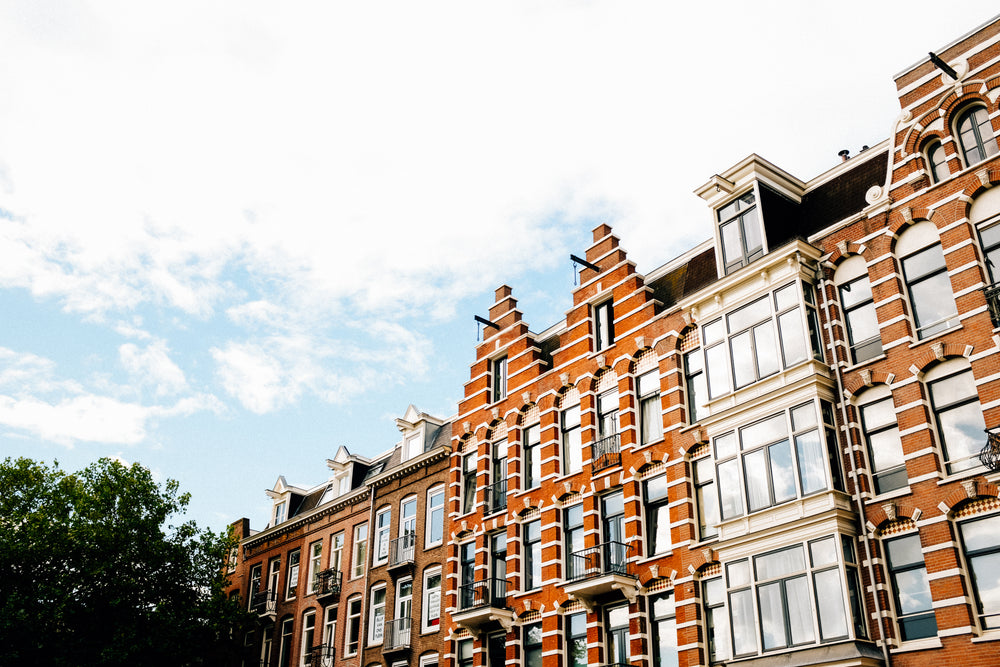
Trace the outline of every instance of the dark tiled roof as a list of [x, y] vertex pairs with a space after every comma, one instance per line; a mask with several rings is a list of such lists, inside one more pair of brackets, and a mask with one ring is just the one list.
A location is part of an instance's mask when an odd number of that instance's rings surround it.
[[714, 247], [709, 247], [682, 265], [651, 282], [649, 286], [653, 289], [654, 298], [662, 302], [665, 307], [670, 307], [682, 298], [699, 290], [717, 280], [717, 273]]

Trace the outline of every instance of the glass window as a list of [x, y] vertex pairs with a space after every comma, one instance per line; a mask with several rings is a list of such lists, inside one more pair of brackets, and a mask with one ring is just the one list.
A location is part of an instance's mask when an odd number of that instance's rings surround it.
[[935, 636], [937, 632], [936, 618], [933, 609], [926, 569], [919, 536], [914, 534], [903, 537], [884, 541], [890, 576], [892, 580], [901, 639], [904, 641]]
[[[709, 396], [713, 398], [751, 384], [813, 356], [821, 356], [812, 335], [816, 326], [814, 307], [803, 303], [804, 294], [797, 283], [792, 283], [727, 314], [724, 318], [705, 325], [702, 330], [705, 349], [705, 371], [707, 375]], [[806, 331], [808, 325], [810, 333], [808, 338]]]
[[864, 275], [840, 286], [840, 296], [853, 362], [858, 363], [882, 354], [881, 336], [868, 275]]
[[274, 525], [277, 525], [281, 523], [286, 520], [287, 505], [287, 501], [281, 501], [275, 505], [274, 514]]
[[582, 445], [580, 423], [580, 405], [576, 404], [563, 410], [561, 415], [562, 427], [564, 474], [573, 474], [582, 471]]
[[524, 460], [523, 464], [524, 476], [524, 489], [529, 489], [537, 487], [541, 481], [540, 424], [534, 424], [524, 429], [524, 443], [523, 450]]
[[918, 337], [922, 339], [931, 336], [952, 326], [952, 320], [957, 314], [951, 283], [947, 273], [944, 257], [940, 243], [936, 243], [902, 259], [903, 274], [908, 288], [909, 296]]
[[445, 490], [443, 486], [430, 488], [427, 493], [426, 530], [425, 537], [426, 541], [425, 545], [430, 546], [443, 543], [444, 508], [445, 500]]
[[640, 375], [637, 379], [637, 389], [639, 408], [640, 436], [640, 445], [646, 445], [659, 440], [662, 436], [662, 428], [663, 422], [661, 413], [660, 390], [660, 381], [658, 371], [651, 371]]
[[308, 588], [308, 593], [311, 594], [315, 593], [319, 584], [319, 574], [321, 570], [322, 546], [322, 541], [316, 541], [310, 547], [310, 556], [308, 576], [309, 585]]
[[587, 650], [586, 613], [578, 613], [565, 616], [566, 626], [567, 661], [568, 667], [588, 667]]
[[936, 417], [940, 439], [948, 473], [954, 473], [978, 467], [980, 463], [978, 456], [984, 443], [985, 435], [985, 424], [971, 369], [930, 382], [929, 386], [933, 411]]
[[718, 535], [719, 513], [718, 497], [715, 486], [715, 469], [711, 457], [704, 457], [693, 461], [693, 473], [699, 518], [700, 533], [700, 539], [707, 539]]
[[585, 550], [583, 522], [583, 508], [582, 503], [577, 503], [564, 509], [563, 514], [564, 525], [563, 530], [567, 562], [566, 564], [567, 580], [574, 580], [582, 576], [587, 572], [589, 558], [577, 556]]
[[351, 574], [352, 578], [357, 578], [365, 575], [368, 528], [367, 523], [356, 525], [354, 531], [352, 570]]
[[293, 619], [290, 617], [283, 620], [281, 625], [279, 645], [279, 667], [289, 667], [291, 663], [292, 644], [293, 632]]
[[652, 641], [653, 667], [678, 667], [679, 663], [676, 622], [673, 598], [669, 592], [652, 598], [651, 603], [651, 619]]
[[475, 503], [476, 487], [477, 486], [476, 479], [477, 471], [475, 454], [469, 453], [464, 456], [463, 461], [463, 484], [462, 513], [464, 514], [472, 512]]
[[644, 489], [648, 539], [647, 548], [647, 555], [652, 555], [668, 552], [671, 548], [671, 543], [668, 490], [667, 486], [666, 475], [660, 475], [644, 481]]
[[473, 639], [465, 639], [457, 642], [456, 655], [457, 653], [457, 663], [458, 667], [473, 667], [474, 662], [473, 643]]
[[950, 175], [950, 169], [947, 162], [947, 158], [940, 141], [933, 141], [927, 146], [926, 151], [927, 161], [931, 174], [932, 182], [937, 183], [947, 179]]
[[471, 607], [476, 599], [475, 582], [475, 541], [469, 541], [459, 545], [460, 609], [466, 609]]
[[542, 582], [542, 559], [541, 520], [534, 520], [523, 524], [523, 535], [526, 559], [525, 566], [525, 590], [530, 590], [539, 587]]
[[422, 607], [422, 632], [434, 631], [440, 628], [441, 593], [442, 576], [440, 566], [428, 570], [424, 573]]
[[614, 319], [613, 302], [609, 300], [594, 307], [595, 331], [595, 352], [608, 348], [614, 343]]
[[296, 596], [299, 574], [300, 552], [297, 548], [289, 554], [288, 559], [286, 586], [286, 598], [292, 598]]
[[378, 511], [375, 518], [375, 526], [373, 554], [373, 565], [377, 565], [385, 563], [388, 558], [391, 515], [391, 508], [386, 507]]
[[688, 417], [689, 423], [694, 424], [700, 422], [707, 414], [707, 409], [705, 405], [708, 395], [707, 379], [704, 370], [704, 364], [701, 350], [697, 349], [684, 355], [685, 375], [685, 385], [688, 393], [687, 397]]
[[330, 570], [341, 571], [342, 563], [344, 540], [344, 533], [342, 530], [331, 537], [331, 549], [329, 563]]
[[368, 624], [369, 629], [368, 636], [368, 644], [371, 645], [381, 644], [383, 640], [385, 618], [386, 590], [385, 585], [372, 589], [371, 593]]
[[980, 229], [980, 236], [990, 279], [993, 284], [1000, 283], [1000, 224], [994, 224], [990, 226]]
[[301, 665], [304, 667], [311, 665], [311, 652], [314, 644], [316, 616], [314, 610], [309, 610], [303, 616], [303, 620], [300, 649]]
[[627, 665], [631, 663], [629, 632], [629, 614], [627, 606], [617, 606], [606, 609], [607, 655], [607, 663], [617, 665]]
[[357, 655], [359, 649], [360, 627], [360, 620], [362, 604], [361, 596], [357, 596], [348, 601], [348, 607], [345, 648], [345, 656]]
[[262, 577], [262, 564], [257, 564], [252, 567], [249, 580], [250, 582], [247, 597], [249, 606], [252, 606], [254, 602], [253, 597], [256, 593], [260, 592], [260, 585]]
[[719, 210], [717, 214], [720, 225], [720, 234], [722, 242], [723, 261], [726, 275], [748, 264], [763, 255], [762, 236], [755, 203], [755, 196], [753, 192], [748, 192]]
[[708, 642], [709, 658], [712, 663], [728, 659], [731, 655], [729, 639], [729, 618], [725, 609], [726, 588], [721, 577], [715, 577], [705, 580], [702, 584], [702, 592], [705, 611], [706, 634]]
[[983, 107], [975, 106], [964, 112], [960, 117], [956, 125], [966, 166], [971, 166], [997, 154], [998, 148], [987, 110]]
[[1000, 514], [988, 517], [964, 522], [959, 527], [973, 589], [975, 593], [978, 614], [982, 629], [1000, 629]]
[[860, 407], [862, 427], [867, 445], [876, 495], [907, 486], [908, 481], [893, 400], [891, 396]]
[[507, 397], [507, 373], [508, 359], [506, 355], [497, 359], [491, 361], [492, 393], [491, 398], [491, 402], [497, 402]]
[[524, 667], [543, 667], [542, 650], [542, 624], [539, 622], [522, 626], [522, 633], [524, 657]]

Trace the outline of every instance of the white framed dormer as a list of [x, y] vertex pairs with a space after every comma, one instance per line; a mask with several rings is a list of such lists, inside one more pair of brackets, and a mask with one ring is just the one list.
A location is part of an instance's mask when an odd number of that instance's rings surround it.
[[329, 479], [327, 489], [320, 503], [322, 504], [352, 491], [354, 467], [356, 461], [368, 462], [368, 460], [352, 455], [346, 447], [341, 446], [333, 459], [327, 459], [326, 463], [332, 474]]
[[403, 417], [395, 419], [396, 425], [402, 435], [402, 439], [398, 444], [401, 450], [401, 461], [407, 461], [422, 455], [442, 424], [440, 420], [419, 410], [410, 403]]
[[717, 264], [720, 278], [733, 273], [762, 257], [771, 250], [768, 246], [764, 220], [761, 210], [761, 189], [763, 185], [769, 190], [797, 204], [801, 202], [805, 189], [805, 183], [756, 155], [752, 154], [721, 174], [717, 174], [694, 192], [708, 203], [712, 210]]
[[274, 527], [288, 520], [295, 504], [303, 497], [307, 494], [307, 491], [293, 486], [288, 485], [284, 477], [279, 476], [273, 488], [265, 492], [273, 502], [270, 525]]

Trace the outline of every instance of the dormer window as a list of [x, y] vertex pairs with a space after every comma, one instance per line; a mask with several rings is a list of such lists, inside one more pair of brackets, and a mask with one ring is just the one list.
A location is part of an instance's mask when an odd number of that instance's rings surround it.
[[724, 270], [727, 275], [763, 256], [763, 247], [761, 230], [754, 193], [750, 191], [717, 211], [722, 248]]
[[281, 501], [275, 505], [274, 514], [274, 525], [277, 525], [285, 521], [287, 517], [287, 501]]
[[987, 110], [981, 106], [974, 106], [967, 110], [960, 116], [956, 126], [966, 167], [977, 164], [998, 153], [998, 147]]

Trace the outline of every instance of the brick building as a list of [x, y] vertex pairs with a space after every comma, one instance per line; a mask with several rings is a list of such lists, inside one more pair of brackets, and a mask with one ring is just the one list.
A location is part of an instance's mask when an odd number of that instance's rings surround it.
[[231, 571], [231, 594], [240, 596], [258, 619], [254, 629], [244, 637], [244, 666], [270, 667], [354, 665], [404, 665], [420, 667], [437, 664], [441, 633], [441, 601], [445, 497], [451, 425], [411, 407], [396, 422], [403, 438], [391, 450], [373, 459], [351, 454], [343, 447], [326, 463], [330, 471], [327, 481], [307, 489], [289, 486], [282, 476], [267, 494], [273, 501], [270, 524], [262, 531], [252, 531], [246, 518], [231, 526], [240, 542]]
[[448, 495], [445, 619], [449, 641], [441, 661], [454, 667], [615, 665], [881, 665], [1000, 664], [1000, 475], [983, 465], [988, 430], [1000, 426], [1000, 297], [989, 287], [1000, 280], [1000, 27], [1000, 16], [895, 77], [902, 109], [889, 138], [806, 182], [755, 155], [715, 175], [696, 191], [711, 211], [714, 238], [642, 276], [607, 225], [596, 228], [565, 319], [535, 334], [523, 318], [509, 286], [499, 287], [453, 427]]

